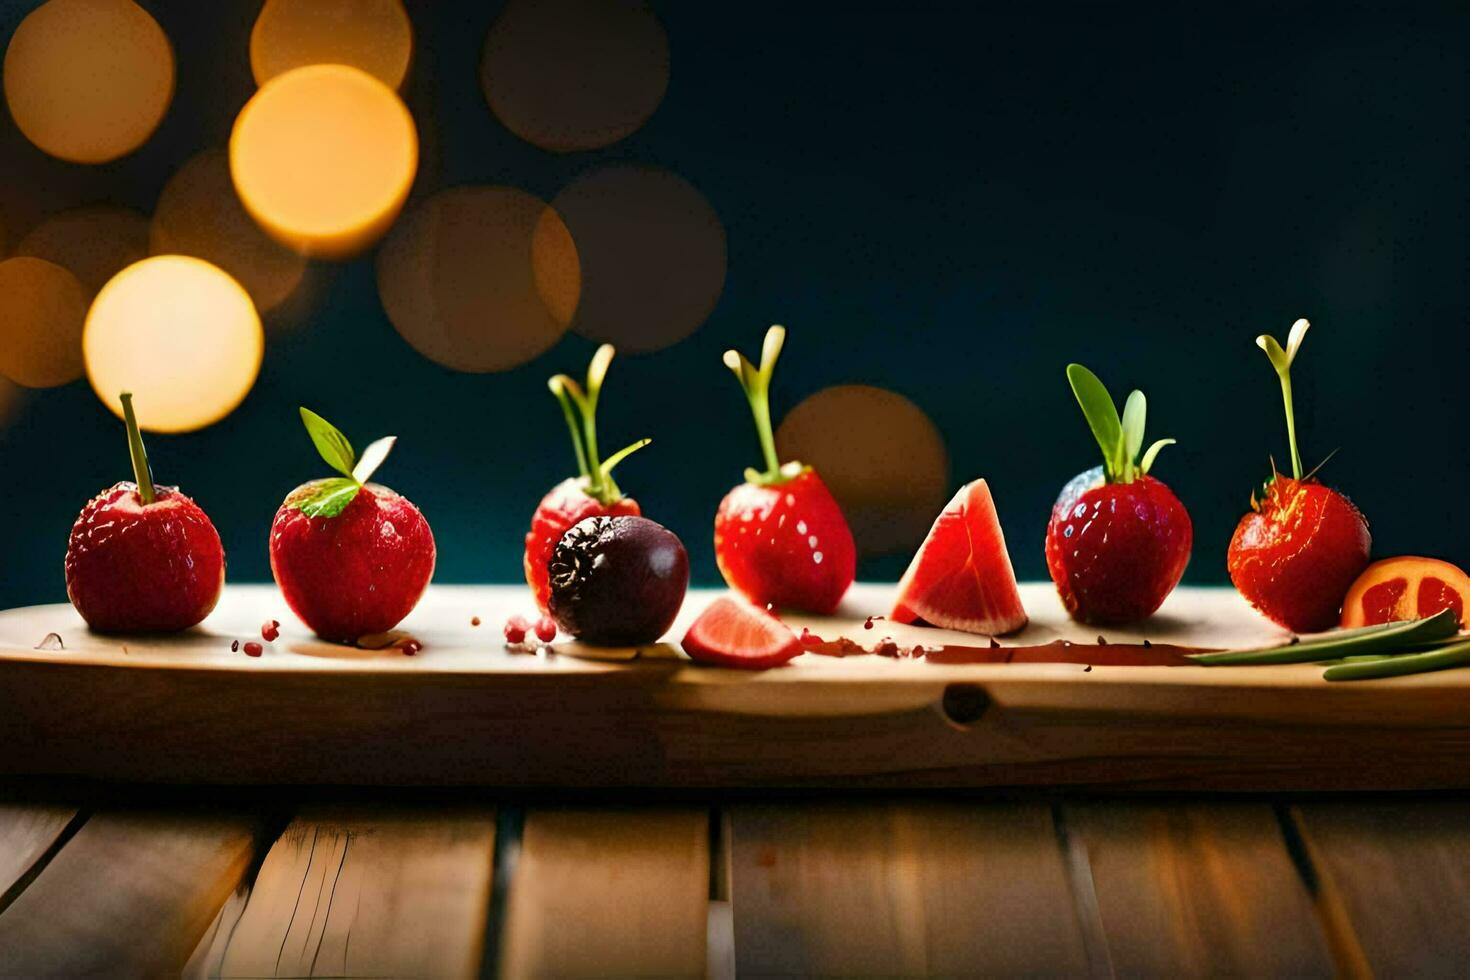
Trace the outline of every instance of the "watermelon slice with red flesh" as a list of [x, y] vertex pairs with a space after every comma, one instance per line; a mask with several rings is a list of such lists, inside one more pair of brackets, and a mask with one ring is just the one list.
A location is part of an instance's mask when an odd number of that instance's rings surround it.
[[901, 623], [923, 622], [935, 626], [992, 636], [1018, 631], [1028, 622], [987, 481], [980, 478], [962, 487], [939, 515], [900, 582], [891, 620]]

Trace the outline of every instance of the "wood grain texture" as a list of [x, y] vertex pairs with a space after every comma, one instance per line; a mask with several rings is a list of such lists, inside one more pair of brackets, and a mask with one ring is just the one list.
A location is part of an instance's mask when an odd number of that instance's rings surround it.
[[534, 809], [526, 815], [519, 856], [510, 887], [502, 947], [501, 976], [509, 978], [554, 977], [697, 977], [706, 974], [710, 862], [707, 810], [610, 807], [606, 809]]
[[19, 976], [76, 976], [87, 975], [148, 976], [178, 973], [250, 863], [259, 824], [255, 817], [230, 813], [120, 810], [94, 813], [37, 877], [0, 916], [0, 961], [6, 973]]
[[467, 977], [479, 974], [491, 887], [495, 822], [493, 812], [480, 808], [390, 809], [356, 807], [303, 810], [270, 849], [248, 894], [222, 917], [205, 948], [192, 960], [193, 975], [217, 977], [331, 976], [338, 977]]
[[[660, 656], [618, 661], [560, 654], [543, 658], [505, 652], [495, 627], [504, 611], [525, 607], [523, 588], [433, 588], [406, 626], [426, 643], [420, 656], [352, 649], [310, 640], [293, 624], [261, 659], [230, 652], [230, 639], [254, 636], [263, 618], [288, 619], [274, 589], [233, 587], [204, 628], [176, 638], [125, 641], [88, 634], [69, 607], [43, 607], [0, 614], [0, 775], [67, 774], [139, 781], [617, 787], [1054, 785], [1245, 790], [1462, 787], [1470, 784], [1463, 758], [1470, 749], [1470, 670], [1350, 684], [1327, 684], [1313, 665], [1266, 668], [1114, 667], [1068, 664], [938, 665], [912, 659], [801, 657], [786, 668], [756, 673], [698, 667], [658, 646]], [[1143, 638], [1224, 645], [1270, 638], [1274, 631], [1227, 589], [1180, 589], [1156, 617], [1131, 632], [1108, 631], [1113, 642]], [[865, 634], [863, 613], [884, 611], [891, 590], [861, 585], [836, 619], [792, 618], [793, 627], [872, 638], [892, 632], [902, 643], [976, 641], [975, 637], [884, 623]], [[1095, 632], [1067, 622], [1050, 587], [1023, 588], [1034, 617], [1023, 643], [1069, 637], [1095, 644]], [[958, 684], [989, 707], [978, 720], [957, 727], [945, 713], [945, 695]], [[64, 636], [66, 650], [31, 649], [51, 629]], [[685, 621], [717, 593], [697, 591], [686, 604]]]
[[1464, 912], [1470, 905], [1470, 803], [1408, 800], [1389, 802], [1338, 802], [1306, 804], [1296, 808], [1296, 817], [1323, 889], [1344, 906], [1353, 937], [1370, 967], [1378, 976], [1463, 977], [1470, 959], [1470, 930], [1466, 930]]
[[39, 861], [43, 860], [78, 815], [76, 806], [34, 803], [0, 803], [0, 912], [14, 899]]
[[1121, 976], [1332, 976], [1333, 964], [1307, 892], [1292, 863], [1274, 812], [1267, 804], [1168, 803], [1164, 804], [1078, 804], [1064, 807], [1068, 836], [1085, 850], [1112, 969]]
[[872, 803], [868, 804], [737, 807], [730, 811], [731, 883], [737, 973], [742, 977], [786, 976], [1081, 975], [1089, 970], [1082, 935], [1049, 809], [1039, 805], [986, 804]]

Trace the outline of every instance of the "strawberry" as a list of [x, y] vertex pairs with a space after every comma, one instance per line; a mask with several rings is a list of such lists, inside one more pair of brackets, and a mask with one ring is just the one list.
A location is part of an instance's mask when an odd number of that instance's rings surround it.
[[1068, 613], [1081, 622], [1100, 624], [1124, 623], [1143, 619], [1155, 612], [1178, 583], [1190, 558], [1193, 526], [1187, 511], [1168, 486], [1148, 474], [1161, 449], [1175, 440], [1161, 439], [1142, 452], [1147, 402], [1141, 390], [1130, 392], [1121, 420], [1110, 394], [1096, 375], [1078, 363], [1067, 368], [1069, 382], [1103, 454], [1104, 464], [1081, 474], [1068, 483], [1055, 503], [1047, 530], [1045, 552], [1050, 573]]
[[90, 501], [81, 512], [71, 532], [64, 564], [68, 595], [75, 608], [92, 629], [104, 632], [175, 632], [200, 623], [215, 608], [225, 582], [225, 558], [220, 536], [203, 510], [175, 487], [157, 487], [153, 482], [129, 392], [121, 395], [135, 482], [119, 482]]
[[651, 440], [644, 438], [617, 452], [605, 462], [599, 458], [596, 430], [596, 411], [602, 384], [616, 350], [606, 343], [597, 350], [588, 367], [585, 391], [574, 379], [562, 374], [549, 379], [548, 386], [560, 403], [566, 420], [580, 473], [557, 484], [537, 505], [525, 541], [523, 563], [526, 580], [542, 614], [549, 612], [550, 583], [548, 564], [557, 543], [568, 529], [587, 518], [601, 516], [641, 516], [641, 509], [636, 501], [623, 495], [612, 476], [612, 469], [627, 456], [649, 444]]
[[1256, 342], [1266, 353], [1278, 375], [1282, 389], [1293, 472], [1290, 478], [1274, 471], [1259, 497], [1253, 493], [1250, 512], [1240, 520], [1226, 555], [1229, 574], [1238, 591], [1264, 616], [1293, 632], [1318, 632], [1336, 626], [1346, 593], [1369, 562], [1371, 537], [1366, 519], [1347, 497], [1313, 479], [1316, 471], [1303, 475], [1295, 428], [1290, 371], [1310, 324], [1303, 318], [1293, 323], [1285, 350], [1274, 338], [1263, 334]]
[[832, 614], [855, 578], [856, 552], [852, 534], [838, 504], [814, 469], [797, 462], [780, 463], [776, 455], [769, 406], [769, 384], [785, 335], [784, 327], [772, 326], [766, 336], [759, 370], [735, 350], [725, 352], [724, 361], [740, 381], [751, 407], [767, 469], [746, 469], [746, 482], [734, 488], [721, 502], [715, 520], [714, 544], [718, 567], [728, 585], [758, 605], [773, 605], [824, 614]]
[[367, 481], [388, 456], [396, 440], [390, 436], [371, 443], [359, 458], [344, 435], [324, 419], [304, 408], [299, 411], [310, 437], [324, 460], [342, 476], [306, 482], [289, 493], [275, 516], [270, 537], [271, 570], [288, 605], [303, 622], [324, 639], [352, 644], [362, 636], [389, 631], [411, 612], [427, 588], [435, 566], [436, 547], [430, 526], [415, 505], [389, 488]]
[[778, 619], [763, 609], [731, 597], [722, 597], [712, 602], [690, 627], [682, 641], [683, 650], [695, 661], [711, 665], [749, 669], [764, 669], [785, 664], [804, 651], [795, 634]]

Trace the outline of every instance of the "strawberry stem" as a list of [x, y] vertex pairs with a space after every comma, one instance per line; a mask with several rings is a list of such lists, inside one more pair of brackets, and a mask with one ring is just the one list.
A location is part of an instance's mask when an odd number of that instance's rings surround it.
[[1294, 479], [1299, 480], [1303, 479], [1303, 470], [1296, 432], [1290, 370], [1310, 324], [1306, 319], [1298, 319], [1291, 328], [1285, 350], [1271, 335], [1260, 335], [1255, 342], [1267, 355], [1279, 378], [1282, 391]]
[[790, 479], [800, 471], [800, 464], [781, 465], [776, 452], [769, 403], [769, 389], [775, 366], [783, 346], [786, 332], [784, 327], [774, 324], [767, 332], [763, 344], [761, 362], [758, 368], [736, 350], [728, 350], [723, 357], [723, 363], [734, 373], [744, 392], [751, 409], [765, 466], [764, 472], [747, 468], [746, 477], [749, 482], [766, 485], [777, 484]]
[[130, 392], [122, 392], [120, 398], [123, 408], [132, 467], [138, 492], [143, 505], [148, 506], [156, 501], [156, 491], [141, 435], [132, 404], [132, 396]]
[[615, 348], [605, 343], [595, 353], [588, 367], [585, 388], [566, 375], [557, 375], [549, 380], [548, 386], [561, 405], [571, 438], [581, 477], [586, 481], [585, 492], [604, 506], [609, 506], [621, 498], [621, 492], [611, 475], [612, 468], [628, 455], [648, 444], [650, 440], [645, 439], [616, 453], [606, 462], [601, 461], [598, 449], [596, 426], [596, 411], [602, 386], [609, 366], [615, 354]]

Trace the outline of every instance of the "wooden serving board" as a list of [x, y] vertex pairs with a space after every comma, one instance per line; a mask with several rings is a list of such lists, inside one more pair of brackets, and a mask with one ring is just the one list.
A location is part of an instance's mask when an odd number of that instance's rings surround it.
[[[232, 586], [205, 625], [177, 637], [116, 637], [91, 634], [68, 605], [43, 606], [0, 612], [0, 774], [169, 782], [463, 785], [535, 787], [1074, 786], [1227, 790], [1470, 787], [1470, 670], [1367, 682], [1328, 684], [1317, 666], [1203, 668], [1034, 663], [940, 665], [920, 659], [802, 656], [785, 668], [754, 673], [695, 666], [673, 645], [598, 651], [560, 642], [551, 657], [509, 652], [499, 631], [506, 617], [532, 609], [527, 591], [512, 587], [434, 587], [403, 627], [424, 644], [418, 656], [324, 644], [293, 619], [273, 586]], [[1069, 622], [1049, 584], [1021, 587], [1032, 625], [1004, 645], [1110, 642], [1243, 648], [1287, 640], [1229, 589], [1180, 588], [1154, 618], [1129, 630], [1088, 628]], [[793, 628], [870, 643], [889, 635], [902, 645], [986, 644], [982, 637], [879, 622], [868, 632], [863, 619], [886, 611], [893, 588], [859, 584], [835, 618], [788, 617]], [[256, 640], [267, 619], [282, 621], [281, 637], [256, 659], [231, 650], [231, 640]], [[694, 591], [670, 637], [675, 638], [717, 591]], [[36, 649], [51, 632], [60, 636], [64, 649]]]

